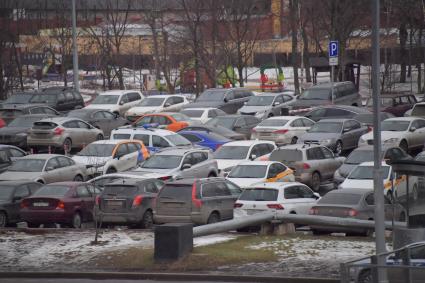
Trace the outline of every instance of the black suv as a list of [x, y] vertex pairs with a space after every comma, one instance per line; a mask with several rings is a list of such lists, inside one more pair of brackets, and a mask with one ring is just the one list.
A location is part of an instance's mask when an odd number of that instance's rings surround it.
[[71, 110], [84, 108], [85, 104], [82, 96], [72, 88], [62, 87], [53, 87], [44, 89], [39, 93], [35, 95], [30, 99], [29, 103], [41, 103], [46, 104], [51, 107], [60, 112], [67, 112]]

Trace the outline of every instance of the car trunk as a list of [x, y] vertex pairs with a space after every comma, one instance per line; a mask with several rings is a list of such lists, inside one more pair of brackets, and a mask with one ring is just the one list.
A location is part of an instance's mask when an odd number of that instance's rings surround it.
[[50, 138], [54, 136], [54, 129], [59, 126], [55, 123], [51, 122], [35, 122], [34, 125], [31, 130], [31, 135], [35, 138], [49, 139]]
[[165, 185], [158, 195], [156, 205], [156, 212], [158, 215], [181, 216], [186, 216], [190, 215], [192, 207], [192, 185], [178, 185], [175, 184], [171, 185]]
[[325, 205], [321, 206], [315, 206], [314, 208], [317, 212], [314, 214], [322, 216], [342, 217], [347, 217], [349, 216], [349, 212], [353, 209], [353, 207], [347, 206], [342, 206], [332, 205], [328, 206]]
[[278, 128], [256, 128], [255, 130], [258, 139], [265, 139], [275, 137], [274, 131], [276, 131], [280, 129]]
[[57, 198], [51, 197], [35, 197], [24, 200], [24, 204], [28, 209], [33, 210], [52, 210], [57, 208], [59, 203], [62, 200]]
[[119, 185], [121, 186], [106, 186], [102, 195], [100, 198], [100, 211], [107, 213], [123, 213], [128, 212], [131, 210], [134, 199], [137, 194], [137, 187], [133, 186], [125, 186]]
[[[278, 190], [273, 189], [269, 188], [262, 189], [247, 189], [243, 191], [237, 202], [237, 203], [242, 204], [241, 209], [246, 211], [247, 215], [250, 215], [264, 211], [275, 210], [279, 202], [277, 201], [278, 197]], [[239, 205], [235, 205], [236, 207]]]

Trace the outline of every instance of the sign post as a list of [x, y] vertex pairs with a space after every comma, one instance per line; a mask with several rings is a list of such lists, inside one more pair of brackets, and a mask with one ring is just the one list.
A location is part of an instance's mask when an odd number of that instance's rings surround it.
[[331, 97], [332, 105], [334, 102], [334, 66], [338, 65], [338, 61], [339, 45], [338, 41], [330, 41], [329, 44], [328, 50], [329, 60], [329, 64], [331, 67]]

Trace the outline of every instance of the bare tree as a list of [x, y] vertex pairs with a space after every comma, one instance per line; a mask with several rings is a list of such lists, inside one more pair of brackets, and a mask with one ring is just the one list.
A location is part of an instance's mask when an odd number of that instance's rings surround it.
[[298, 49], [298, 35], [299, 7], [298, 8], [299, 3], [298, 0], [289, 0], [289, 11], [290, 15], [289, 18], [291, 29], [292, 49], [291, 56], [291, 60], [293, 68], [294, 86], [295, 92], [298, 93], [300, 92], [299, 84], [298, 67], [297, 53]]

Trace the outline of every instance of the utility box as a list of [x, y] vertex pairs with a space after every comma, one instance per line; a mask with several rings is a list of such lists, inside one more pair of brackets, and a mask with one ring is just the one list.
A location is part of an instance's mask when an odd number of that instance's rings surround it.
[[173, 223], [169, 224], [165, 224], [161, 225], [155, 227], [154, 238], [154, 258], [155, 262], [173, 261], [179, 259], [188, 254], [192, 251], [193, 247], [193, 224], [185, 223]]

